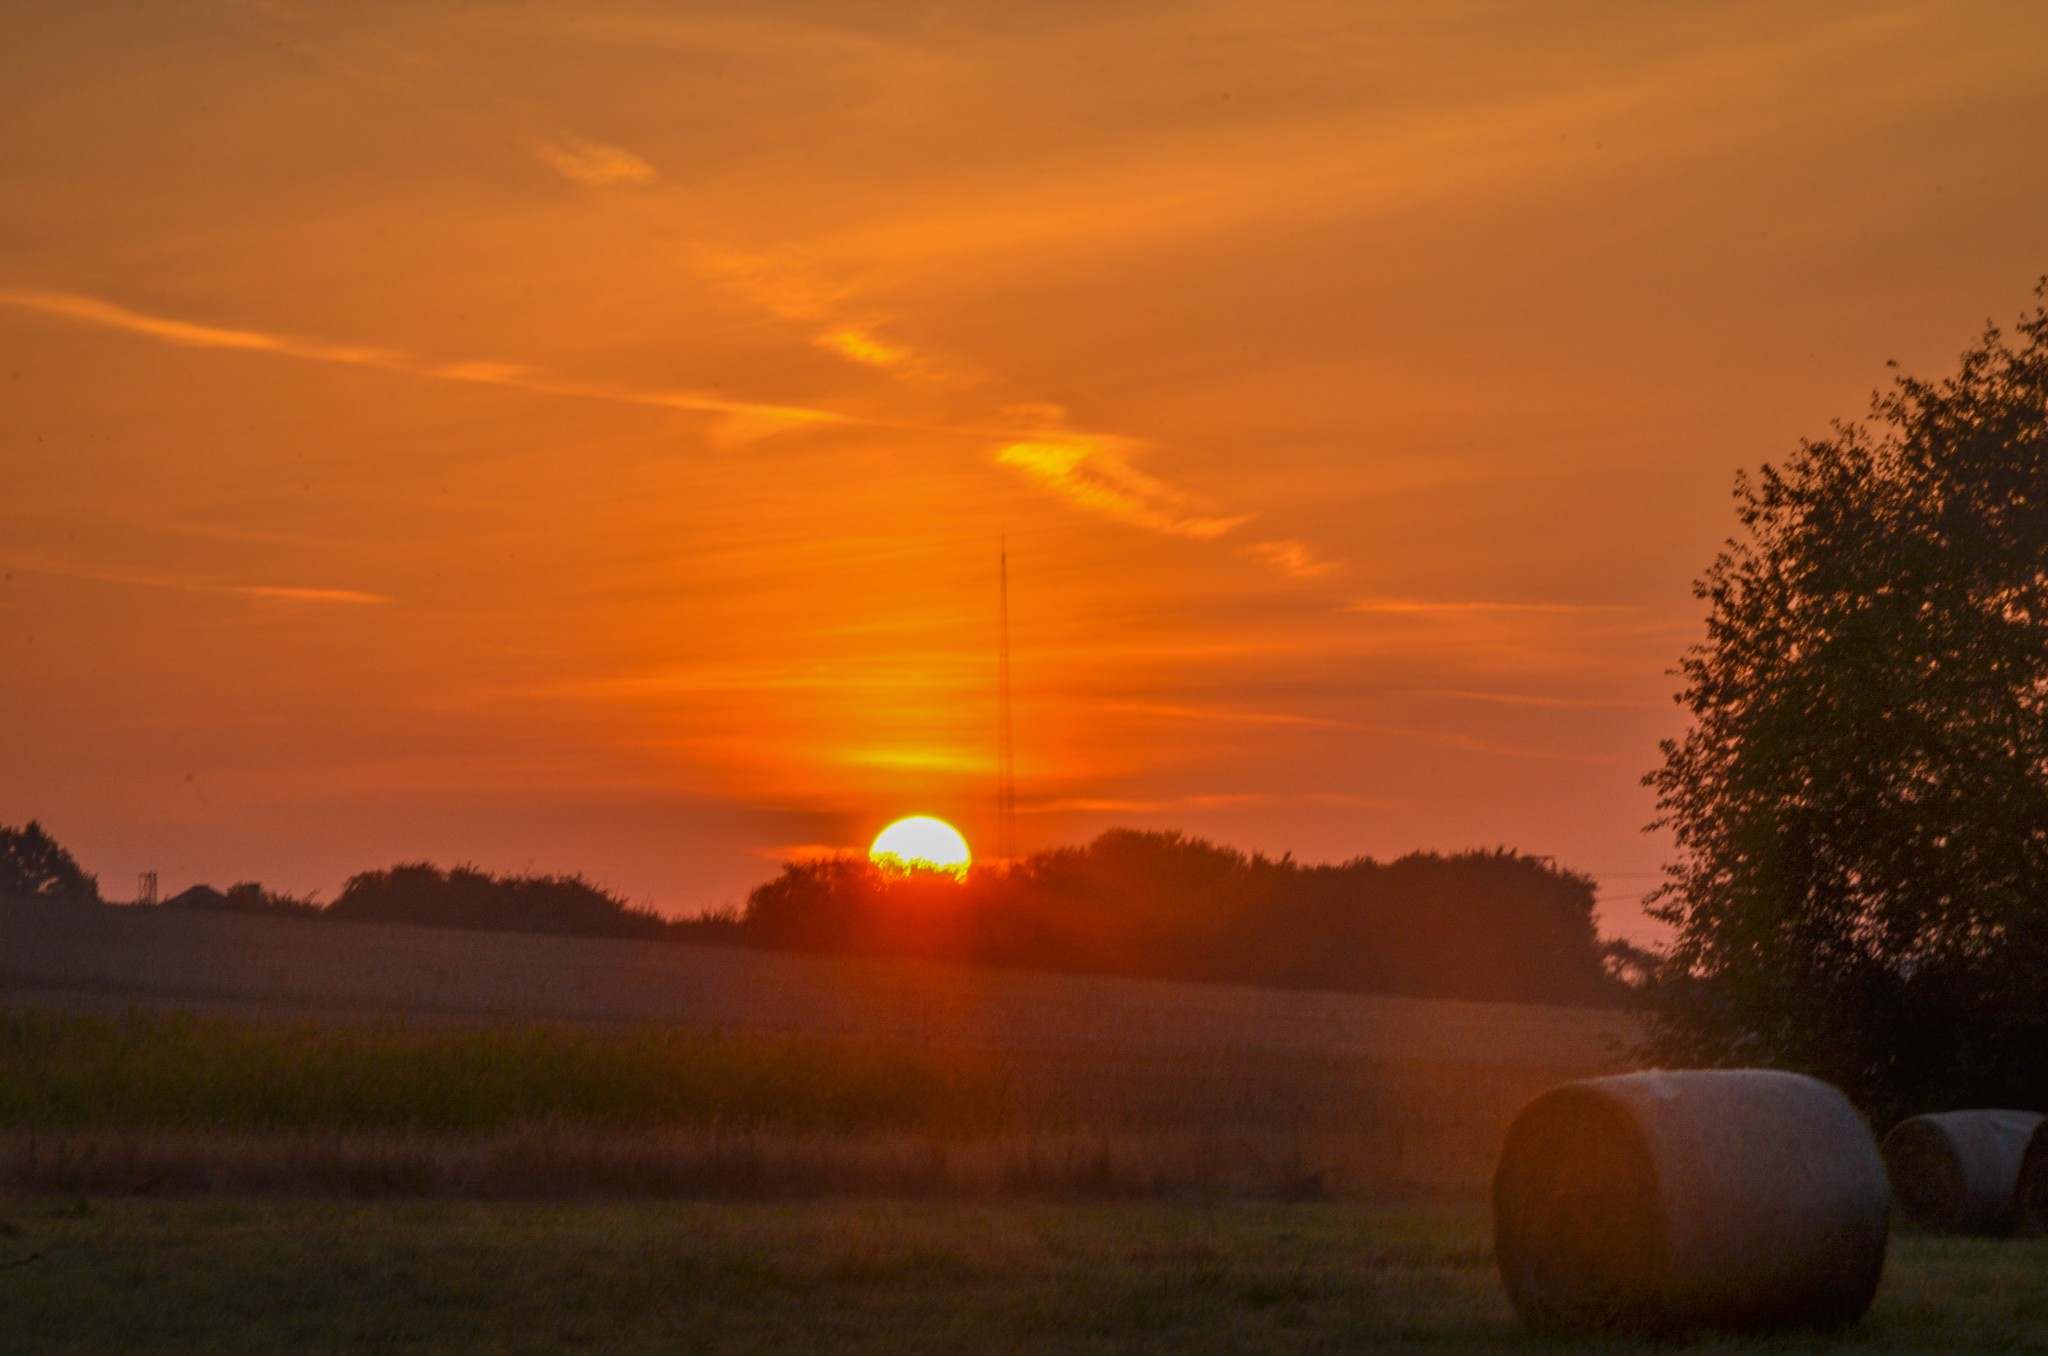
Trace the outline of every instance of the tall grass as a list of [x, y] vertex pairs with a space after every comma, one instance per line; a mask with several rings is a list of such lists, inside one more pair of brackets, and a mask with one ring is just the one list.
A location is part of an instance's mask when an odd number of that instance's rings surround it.
[[1103, 1052], [1084, 1057], [937, 1045], [709, 1034], [652, 1026], [577, 1026], [505, 1019], [481, 1024], [283, 1022], [172, 1011], [101, 1015], [0, 1007], [0, 1192], [609, 1195], [760, 1198], [882, 1194], [1042, 1198], [1164, 1196], [1393, 1198], [1472, 1195], [1490, 1172], [1506, 1122], [1529, 1094], [1579, 1068], [1334, 1058], [1192, 1058], [1176, 1060]]
[[1002, 1199], [1303, 1199], [1454, 1194], [1439, 1191], [1387, 1190], [1389, 1164], [1369, 1144], [1254, 1132], [1017, 1131], [960, 1138], [920, 1132], [830, 1134], [757, 1129], [607, 1130], [587, 1126], [553, 1125], [480, 1133], [322, 1131], [0, 1130], [0, 1199], [8, 1194], [105, 1195], [307, 1195], [520, 1198], [613, 1196], [727, 1200], [878, 1196]]
[[478, 1025], [268, 1023], [179, 1012], [96, 1016], [27, 1009], [0, 1009], [0, 1128], [48, 1131], [153, 1130], [484, 1132], [546, 1123], [618, 1130], [723, 1127], [838, 1134], [908, 1131], [961, 1136], [997, 1130], [1009, 1120], [1006, 1077], [989, 1058], [932, 1048], [695, 1033], [651, 1027], [609, 1029], [510, 1021]]

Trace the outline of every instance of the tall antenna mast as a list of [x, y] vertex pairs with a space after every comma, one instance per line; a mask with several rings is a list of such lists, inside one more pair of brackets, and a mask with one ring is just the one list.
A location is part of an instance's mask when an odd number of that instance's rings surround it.
[[1000, 601], [999, 610], [999, 725], [998, 780], [998, 855], [1007, 861], [1015, 858], [1017, 848], [1015, 830], [1016, 805], [1007, 569], [1006, 533], [1000, 540], [999, 569]]

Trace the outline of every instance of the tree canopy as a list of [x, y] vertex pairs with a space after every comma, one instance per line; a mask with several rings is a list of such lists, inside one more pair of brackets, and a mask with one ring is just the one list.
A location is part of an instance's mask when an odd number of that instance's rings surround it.
[[1677, 930], [1654, 985], [1653, 1053], [1669, 1061], [1769, 1064], [1809, 1071], [1844, 1086], [1881, 1118], [1960, 1105], [2048, 1105], [2048, 313], [2038, 306], [2008, 335], [1992, 327], [1943, 381], [1900, 376], [1875, 396], [1866, 423], [1845, 423], [1736, 485], [1740, 528], [1694, 589], [1708, 607], [1706, 637], [1679, 664], [1689, 732], [1663, 744], [1663, 765], [1647, 777], [1678, 851], [1652, 912]]
[[324, 915], [339, 920], [409, 923], [452, 928], [648, 938], [659, 937], [669, 931], [667, 921], [649, 911], [637, 909], [580, 876], [495, 875], [464, 865], [445, 871], [428, 863], [411, 863], [352, 876]]
[[70, 852], [61, 846], [33, 819], [20, 829], [0, 824], [0, 897], [87, 902], [99, 900], [97, 880], [81, 868]]
[[324, 910], [311, 896], [301, 897], [267, 889], [258, 882], [239, 882], [222, 891], [203, 884], [194, 886], [162, 902], [165, 908], [277, 916], [319, 917]]

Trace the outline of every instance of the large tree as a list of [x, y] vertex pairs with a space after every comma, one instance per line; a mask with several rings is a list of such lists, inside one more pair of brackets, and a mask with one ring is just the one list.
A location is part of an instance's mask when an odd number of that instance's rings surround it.
[[1690, 732], [1663, 745], [1664, 765], [1648, 777], [1678, 854], [1653, 909], [1677, 934], [1653, 987], [1652, 1053], [1670, 1061], [1767, 1064], [1809, 1071], [1844, 1086], [1879, 1118], [1962, 1104], [2048, 1105], [2048, 313], [2038, 306], [2009, 336], [1991, 328], [1945, 381], [1900, 377], [1874, 398], [1870, 415], [1737, 482], [1740, 529], [1695, 587], [1709, 607], [1706, 639], [1680, 661]]
[[82, 870], [74, 858], [34, 820], [19, 829], [0, 824], [0, 897], [72, 901], [96, 901], [99, 897], [96, 879]]

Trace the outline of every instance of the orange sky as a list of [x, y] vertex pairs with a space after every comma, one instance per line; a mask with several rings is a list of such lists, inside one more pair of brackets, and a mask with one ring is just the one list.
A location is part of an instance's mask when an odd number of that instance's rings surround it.
[[0, 27], [0, 822], [39, 818], [122, 898], [137, 872], [332, 893], [349, 872], [408, 859], [585, 873], [672, 913], [735, 900], [799, 845], [860, 845], [899, 814], [933, 812], [992, 842], [997, 538], [1010, 538], [1022, 846], [1078, 841], [1113, 823], [1172, 828], [1311, 859], [1509, 844], [1597, 874], [1620, 932], [1663, 854], [1639, 780], [1677, 724], [1666, 671], [1701, 626], [1688, 586], [1732, 527], [1731, 476], [1860, 411], [1889, 359], [1939, 374], [1988, 318], [2011, 319], [2048, 263], [2048, 9], [2002, 5], [1053, 4], [960, 6], [250, 4], [15, 6]]

